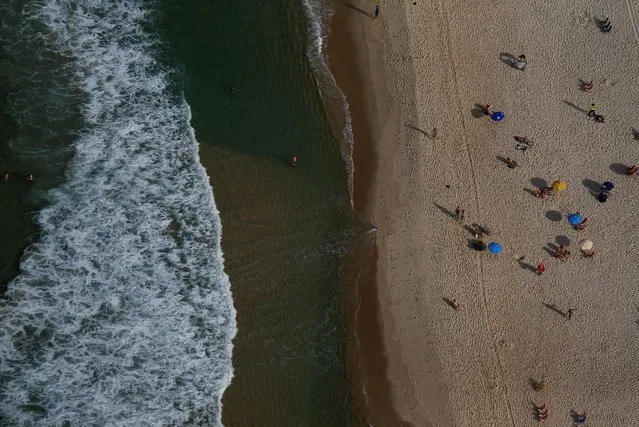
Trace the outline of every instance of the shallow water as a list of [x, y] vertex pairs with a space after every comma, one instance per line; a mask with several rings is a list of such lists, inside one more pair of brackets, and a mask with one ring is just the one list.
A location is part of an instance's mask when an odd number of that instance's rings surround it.
[[[181, 2], [165, 3], [162, 27], [172, 47], [167, 55], [184, 66], [186, 97], [193, 110], [193, 125], [201, 145], [201, 158], [210, 173], [225, 232], [222, 243], [238, 316], [238, 334], [234, 341], [234, 379], [224, 396], [223, 420], [227, 426], [255, 425], [278, 426], [358, 424], [351, 396], [354, 381], [348, 368], [350, 360], [347, 344], [352, 334], [349, 323], [354, 301], [354, 283], [362, 227], [353, 216], [348, 185], [349, 147], [345, 150], [342, 132], [334, 124], [323, 100], [339, 100], [337, 89], [326, 85], [333, 77], [315, 74], [325, 69], [317, 57], [317, 28], [308, 29], [308, 6], [298, 0], [261, 4], [258, 10], [253, 2], [214, 3], [192, 2], [188, 8]], [[299, 157], [295, 169], [289, 164], [291, 153]]]

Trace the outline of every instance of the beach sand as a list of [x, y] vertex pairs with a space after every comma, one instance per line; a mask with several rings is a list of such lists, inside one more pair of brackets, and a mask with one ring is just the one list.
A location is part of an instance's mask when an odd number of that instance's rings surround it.
[[[587, 413], [590, 426], [637, 426], [639, 402], [639, 246], [638, 241], [639, 177], [623, 176], [621, 165], [639, 163], [639, 141], [633, 140], [632, 129], [639, 126], [639, 5], [632, 1], [611, 3], [604, 8], [597, 1], [514, 2], [390, 1], [382, 3], [377, 21], [364, 14], [374, 11], [373, 2], [334, 3], [352, 43], [330, 52], [335, 74], [354, 111], [355, 171], [361, 166], [370, 176], [355, 176], [355, 197], [366, 202], [359, 209], [371, 217], [378, 230], [375, 291], [382, 355], [362, 355], [382, 361], [383, 372], [369, 370], [368, 376], [386, 376], [368, 383], [387, 388], [384, 393], [369, 393], [371, 399], [389, 397], [397, 420], [417, 426], [536, 425], [532, 403], [549, 405], [550, 415], [545, 425], [569, 425], [571, 410]], [[459, 204], [465, 211], [465, 224], [476, 222], [492, 227], [491, 239], [504, 245], [504, 254], [497, 256], [468, 249], [471, 234], [448, 214]], [[569, 188], [552, 199], [539, 200], [525, 190], [560, 178], [566, 180]], [[617, 186], [606, 204], [599, 203], [591, 192], [608, 179]], [[334, 65], [342, 60], [333, 51], [354, 47], [349, 60], [358, 64], [349, 74]], [[577, 210], [590, 219], [581, 233], [571, 228], [565, 216]], [[477, 108], [488, 103], [507, 114], [504, 122], [494, 123]], [[567, 242], [573, 255], [564, 263], [551, 256], [553, 246]], [[596, 253], [592, 259], [580, 257], [579, 240], [593, 239]], [[508, 57], [524, 53], [529, 63], [525, 72], [512, 69]], [[526, 136], [536, 144], [524, 154], [515, 149], [514, 136]], [[614, 29], [608, 35], [599, 31], [593, 18], [610, 17]], [[607, 120], [598, 125], [586, 116], [591, 101]], [[512, 157], [522, 166], [511, 170], [498, 157]], [[580, 79], [595, 84], [591, 94], [580, 91]], [[547, 272], [539, 277], [532, 270], [543, 259]], [[545, 381], [544, 391], [533, 391], [531, 380]], [[456, 299], [460, 307], [454, 311], [442, 298]], [[371, 143], [373, 158], [356, 144]], [[576, 309], [570, 321], [563, 313], [572, 307]]]

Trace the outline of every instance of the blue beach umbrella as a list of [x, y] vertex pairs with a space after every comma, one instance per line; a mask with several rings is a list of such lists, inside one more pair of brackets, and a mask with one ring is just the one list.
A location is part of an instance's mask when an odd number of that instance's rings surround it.
[[577, 225], [583, 221], [583, 216], [578, 213], [575, 213], [568, 215], [567, 219], [571, 225]]
[[500, 254], [502, 251], [502, 246], [498, 243], [494, 242], [490, 242], [487, 247], [488, 251], [489, 251], [494, 254]]
[[505, 117], [505, 116], [504, 112], [500, 111], [497, 111], [492, 113], [491, 118], [494, 121], [502, 121]]

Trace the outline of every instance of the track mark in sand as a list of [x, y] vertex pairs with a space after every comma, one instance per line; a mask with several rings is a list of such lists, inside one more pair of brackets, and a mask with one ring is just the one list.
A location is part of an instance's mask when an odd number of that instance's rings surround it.
[[626, 0], [626, 2], [628, 9], [630, 18], [634, 33], [636, 41], [639, 43], [639, 28], [637, 24], [637, 20], [635, 10], [635, 6], [633, 5], [633, 1], [638, 1], [636, 0]]
[[[446, 41], [446, 45], [452, 78], [454, 94], [458, 105], [458, 113], [461, 119], [463, 148], [471, 168], [471, 176], [475, 198], [476, 209], [479, 213], [481, 210], [479, 199], [479, 192], [473, 160], [470, 152], [468, 142], [466, 137], [467, 131], [465, 124], [463, 109], [459, 95], [459, 87], [454, 60], [449, 22], [449, 14], [446, 5], [447, 0], [441, 0], [439, 4], [443, 12], [443, 22]], [[485, 271], [481, 257], [478, 262], [480, 273], [478, 277], [482, 293], [482, 306], [484, 314], [484, 321], [486, 325], [486, 329], [490, 335], [492, 348], [496, 359], [500, 374], [500, 383], [502, 384], [503, 398], [507, 407], [511, 426], [515, 427], [513, 412], [509, 397], [510, 394], [505, 379], [505, 372], [497, 344], [496, 339], [496, 334], [491, 327], [487, 301], [486, 289], [484, 281]]]

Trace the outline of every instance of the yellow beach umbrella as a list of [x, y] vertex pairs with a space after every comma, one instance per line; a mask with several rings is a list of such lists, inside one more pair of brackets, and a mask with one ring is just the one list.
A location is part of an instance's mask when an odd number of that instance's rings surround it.
[[553, 182], [551, 186], [554, 191], [562, 191], [566, 189], [567, 188], [567, 184], [565, 181], [559, 180], [557, 180]]

